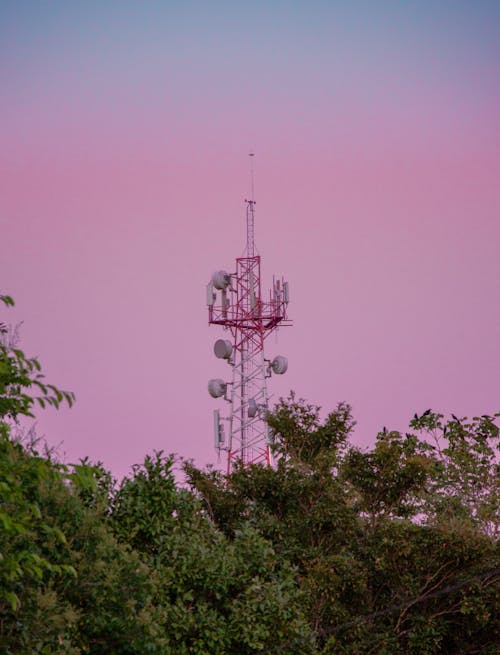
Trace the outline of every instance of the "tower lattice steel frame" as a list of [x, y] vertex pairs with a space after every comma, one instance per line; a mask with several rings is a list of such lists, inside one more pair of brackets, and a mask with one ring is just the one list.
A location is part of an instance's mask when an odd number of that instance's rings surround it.
[[[216, 343], [216, 355], [227, 360], [232, 368], [232, 382], [226, 383], [220, 379], [209, 381], [209, 392], [215, 397], [222, 397], [229, 402], [229, 417], [221, 417], [218, 410], [214, 410], [215, 445], [219, 452], [227, 452], [227, 471], [229, 474], [234, 463], [239, 460], [245, 466], [256, 462], [272, 464], [271, 437], [266, 421], [268, 406], [267, 379], [273, 373], [283, 374], [287, 368], [287, 359], [279, 355], [272, 361], [264, 357], [264, 340], [280, 326], [291, 324], [287, 317], [287, 307], [289, 299], [288, 282], [275, 278], [267, 300], [263, 299], [261, 288], [261, 257], [255, 253], [254, 234], [255, 200], [246, 200], [246, 248], [243, 256], [236, 259], [236, 272], [229, 274], [224, 271], [215, 271], [207, 288], [207, 299], [210, 325], [219, 325], [231, 333], [232, 341], [221, 341]], [[227, 441], [225, 436], [224, 421], [229, 422]], [[217, 343], [225, 344], [217, 355]]]

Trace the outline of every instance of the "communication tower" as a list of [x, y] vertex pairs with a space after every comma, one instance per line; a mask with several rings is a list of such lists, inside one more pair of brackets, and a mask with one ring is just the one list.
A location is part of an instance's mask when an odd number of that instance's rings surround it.
[[268, 409], [267, 379], [273, 374], [284, 374], [288, 367], [287, 358], [279, 354], [271, 360], [264, 357], [264, 340], [280, 326], [291, 324], [287, 317], [287, 308], [289, 301], [289, 284], [283, 279], [274, 278], [272, 287], [266, 299], [261, 293], [261, 258], [256, 252], [254, 237], [255, 201], [253, 197], [253, 171], [252, 167], [252, 198], [246, 201], [246, 247], [242, 257], [237, 258], [235, 272], [229, 273], [224, 270], [218, 270], [213, 273], [207, 287], [207, 305], [210, 325], [218, 325], [230, 333], [232, 339], [218, 339], [214, 345], [214, 353], [217, 358], [227, 361], [232, 369], [231, 382], [221, 378], [211, 379], [208, 384], [208, 391], [213, 398], [222, 398], [229, 403], [228, 416], [223, 416], [218, 409], [214, 410], [214, 427], [215, 447], [219, 453], [225, 452], [227, 456], [227, 472], [230, 473], [234, 463], [239, 460], [245, 466], [256, 462], [272, 464], [271, 435], [265, 419]]

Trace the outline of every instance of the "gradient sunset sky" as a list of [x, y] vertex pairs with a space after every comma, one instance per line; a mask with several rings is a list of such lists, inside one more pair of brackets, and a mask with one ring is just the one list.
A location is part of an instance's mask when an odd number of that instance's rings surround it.
[[329, 412], [342, 399], [352, 404], [358, 424], [355, 440], [370, 446], [381, 427], [404, 430], [411, 416], [428, 408], [468, 416], [500, 410], [500, 1], [251, 1], [0, 1], [0, 291], [14, 296], [17, 308], [0, 312], [0, 320], [22, 324], [22, 348], [40, 358], [49, 380], [77, 394], [74, 409], [41, 413], [37, 428], [69, 463], [88, 454], [121, 476], [155, 448], [195, 459], [198, 464], [216, 463], [212, 433], [213, 401], [205, 390], [208, 378], [228, 375], [229, 368], [212, 355], [213, 342], [224, 334], [206, 323], [205, 286], [214, 269], [232, 270], [245, 245], [245, 199], [250, 185], [248, 152], [255, 151], [256, 243], [263, 260], [264, 287], [276, 272], [290, 280], [293, 327], [283, 329], [267, 343], [267, 355], [284, 354], [289, 358], [289, 373], [270, 382], [274, 400], [291, 390]]

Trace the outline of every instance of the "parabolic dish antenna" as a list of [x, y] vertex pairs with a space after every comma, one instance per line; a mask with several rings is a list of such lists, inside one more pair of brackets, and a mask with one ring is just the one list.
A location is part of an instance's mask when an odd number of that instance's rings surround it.
[[233, 348], [232, 343], [228, 340], [220, 339], [215, 342], [214, 347], [214, 353], [216, 357], [220, 359], [224, 359], [228, 360], [231, 356]]
[[229, 286], [230, 282], [230, 276], [225, 270], [220, 270], [213, 273], [211, 280], [215, 288], [219, 290], [224, 290]]
[[288, 361], [285, 356], [277, 355], [273, 360], [271, 364], [272, 371], [276, 374], [282, 374], [286, 373], [288, 366]]
[[226, 391], [227, 385], [222, 379], [211, 379], [208, 383], [208, 389], [209, 393], [212, 397], [217, 398], [225, 395]]

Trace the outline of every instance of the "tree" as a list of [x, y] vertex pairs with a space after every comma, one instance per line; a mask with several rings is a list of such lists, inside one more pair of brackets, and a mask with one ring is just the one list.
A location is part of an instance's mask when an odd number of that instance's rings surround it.
[[[430, 521], [455, 520], [471, 523], [481, 531], [496, 538], [500, 535], [500, 431], [495, 422], [500, 413], [493, 416], [485, 415], [471, 419], [452, 417], [445, 422], [443, 415], [427, 410], [421, 417], [415, 416], [410, 423], [410, 427], [417, 431], [421, 442], [428, 444], [433, 456], [433, 464], [426, 489], [424, 511]], [[416, 436], [408, 435], [412, 440], [418, 440]]]
[[297, 641], [296, 653], [311, 653], [311, 634], [301, 608], [304, 598], [295, 579], [293, 568], [279, 557], [268, 540], [249, 525], [242, 526], [229, 537], [205, 516], [193, 494], [177, 487], [173, 473], [174, 457], [156, 453], [153, 457], [147, 457], [143, 465], [134, 467], [132, 476], [123, 480], [114, 499], [111, 520], [115, 532], [123, 543], [130, 543], [154, 572], [157, 580], [154, 603], [158, 610], [156, 620], [159, 632], [162, 636], [162, 653], [175, 655], [190, 654], [250, 654], [268, 648], [279, 648], [290, 641]]
[[186, 467], [189, 482], [198, 494], [209, 517], [230, 537], [249, 524], [271, 543], [279, 557], [296, 568], [298, 582], [305, 593], [303, 607], [318, 644], [323, 643], [326, 632], [334, 623], [352, 616], [348, 607], [362, 607], [363, 599], [362, 571], [352, 554], [352, 543], [360, 539], [361, 523], [346, 495], [337, 473], [354, 423], [348, 406], [342, 403], [321, 424], [318, 407], [308, 404], [292, 395], [288, 401], [281, 400], [273, 414], [269, 416], [269, 424], [274, 431], [275, 449], [279, 456], [275, 469], [261, 466], [238, 467], [226, 478], [212, 471], [203, 472], [191, 466]]
[[[0, 351], [0, 650], [7, 655], [28, 654], [126, 653], [153, 652], [156, 643], [150, 601], [153, 592], [149, 569], [129, 547], [119, 544], [107, 524], [108, 511], [101, 492], [107, 477], [100, 468], [84, 463], [73, 467], [60, 465], [46, 452], [44, 457], [39, 453], [35, 442], [23, 444], [12, 436], [12, 427], [20, 418], [33, 416], [34, 407], [59, 406], [62, 401], [72, 405], [74, 395], [45, 382], [39, 362], [6, 343], [1, 343]], [[2, 295], [3, 305], [13, 305], [12, 299]]]
[[[59, 528], [54, 528], [45, 521], [40, 508], [38, 489], [50, 479], [52, 472], [50, 465], [34, 451], [27, 457], [22, 446], [10, 438], [12, 425], [20, 416], [31, 416], [35, 399], [42, 407], [48, 404], [57, 407], [63, 401], [73, 404], [74, 396], [44, 382], [39, 362], [33, 358], [27, 358], [22, 350], [10, 347], [5, 339], [0, 344], [0, 522], [2, 529], [0, 533], [1, 558], [0, 563], [0, 643], [6, 648], [6, 652], [16, 652], [15, 643], [23, 644], [29, 632], [38, 640], [53, 639], [51, 621], [46, 622], [44, 629], [37, 631], [27, 627], [19, 617], [25, 613], [33, 615], [33, 607], [41, 597], [44, 589], [50, 587], [53, 580], [75, 575], [75, 571], [71, 565], [46, 555], [36, 542], [43, 535], [44, 539], [65, 542], [65, 537]], [[0, 295], [0, 301], [7, 306], [15, 305], [10, 296]], [[34, 386], [40, 394], [36, 398], [27, 393]], [[5, 324], [0, 324], [3, 338], [8, 332]], [[61, 611], [65, 612], [67, 608], [62, 606]]]
[[[0, 358], [0, 650], [6, 654], [115, 655], [250, 654], [269, 651], [313, 655], [478, 653], [492, 655], [497, 652], [499, 579], [497, 415], [446, 420], [429, 410], [411, 420], [409, 433], [382, 430], [372, 449], [362, 450], [349, 443], [354, 424], [349, 405], [342, 403], [322, 421], [319, 408], [292, 395], [279, 403], [267, 419], [273, 432], [277, 466], [235, 467], [229, 476], [184, 463], [188, 487], [178, 484], [177, 458], [155, 452], [118, 484], [100, 463], [94, 465], [86, 458], [75, 465], [61, 465], [49, 451], [41, 455], [36, 441], [22, 442], [13, 436], [13, 425], [39, 408], [73, 402], [73, 395], [45, 382], [39, 363], [4, 338]], [[4, 306], [13, 300], [0, 295]]]
[[447, 445], [440, 450], [421, 429], [430, 424], [433, 415], [429, 410], [423, 419], [416, 417], [410, 426], [419, 432], [404, 434], [383, 429], [371, 450], [362, 451], [347, 442], [353, 425], [349, 406], [342, 404], [322, 422], [317, 407], [291, 396], [287, 401], [281, 400], [269, 418], [279, 459], [275, 469], [256, 466], [236, 469], [227, 477], [190, 466], [186, 468], [190, 484], [199, 497], [208, 517], [231, 538], [249, 524], [270, 542], [277, 553], [296, 568], [300, 587], [305, 593], [304, 608], [315, 638], [317, 653], [408, 653], [494, 653], [499, 626], [495, 606], [498, 596], [499, 561], [498, 544], [483, 517], [493, 520], [491, 510], [498, 487], [491, 444], [498, 434], [492, 418], [482, 417], [484, 421], [460, 422], [462, 427], [443, 425], [440, 435]]
[[[33, 406], [37, 404], [44, 408], [49, 405], [58, 408], [64, 401], [71, 407], [75, 399], [73, 392], [64, 391], [51, 384], [45, 382], [39, 361], [35, 358], [28, 358], [22, 350], [8, 346], [8, 340], [0, 340], [0, 418], [2, 422], [4, 435], [7, 429], [6, 420], [16, 420], [19, 416], [33, 417]], [[10, 296], [0, 295], [0, 302], [7, 306], [13, 306], [14, 302]], [[0, 322], [0, 332], [5, 337], [8, 331], [4, 324]], [[32, 388], [37, 395], [31, 395]]]
[[353, 499], [359, 512], [367, 517], [373, 525], [379, 517], [390, 517], [411, 518], [422, 510], [422, 495], [429, 477], [432, 461], [427, 444], [414, 438], [404, 437], [397, 431], [385, 431], [378, 434], [374, 448], [366, 453], [357, 448], [351, 447], [342, 464], [342, 478], [348, 486]]
[[290, 461], [295, 465], [302, 463], [310, 467], [325, 465], [330, 468], [336, 464], [346, 448], [347, 442], [356, 424], [352, 417], [351, 409], [349, 405], [343, 402], [339, 403], [335, 411], [330, 413], [322, 425], [319, 417], [320, 407], [306, 403], [303, 399], [296, 400], [293, 390], [287, 400], [281, 398], [272, 412], [268, 415], [267, 420], [274, 437], [274, 450], [278, 456]]

